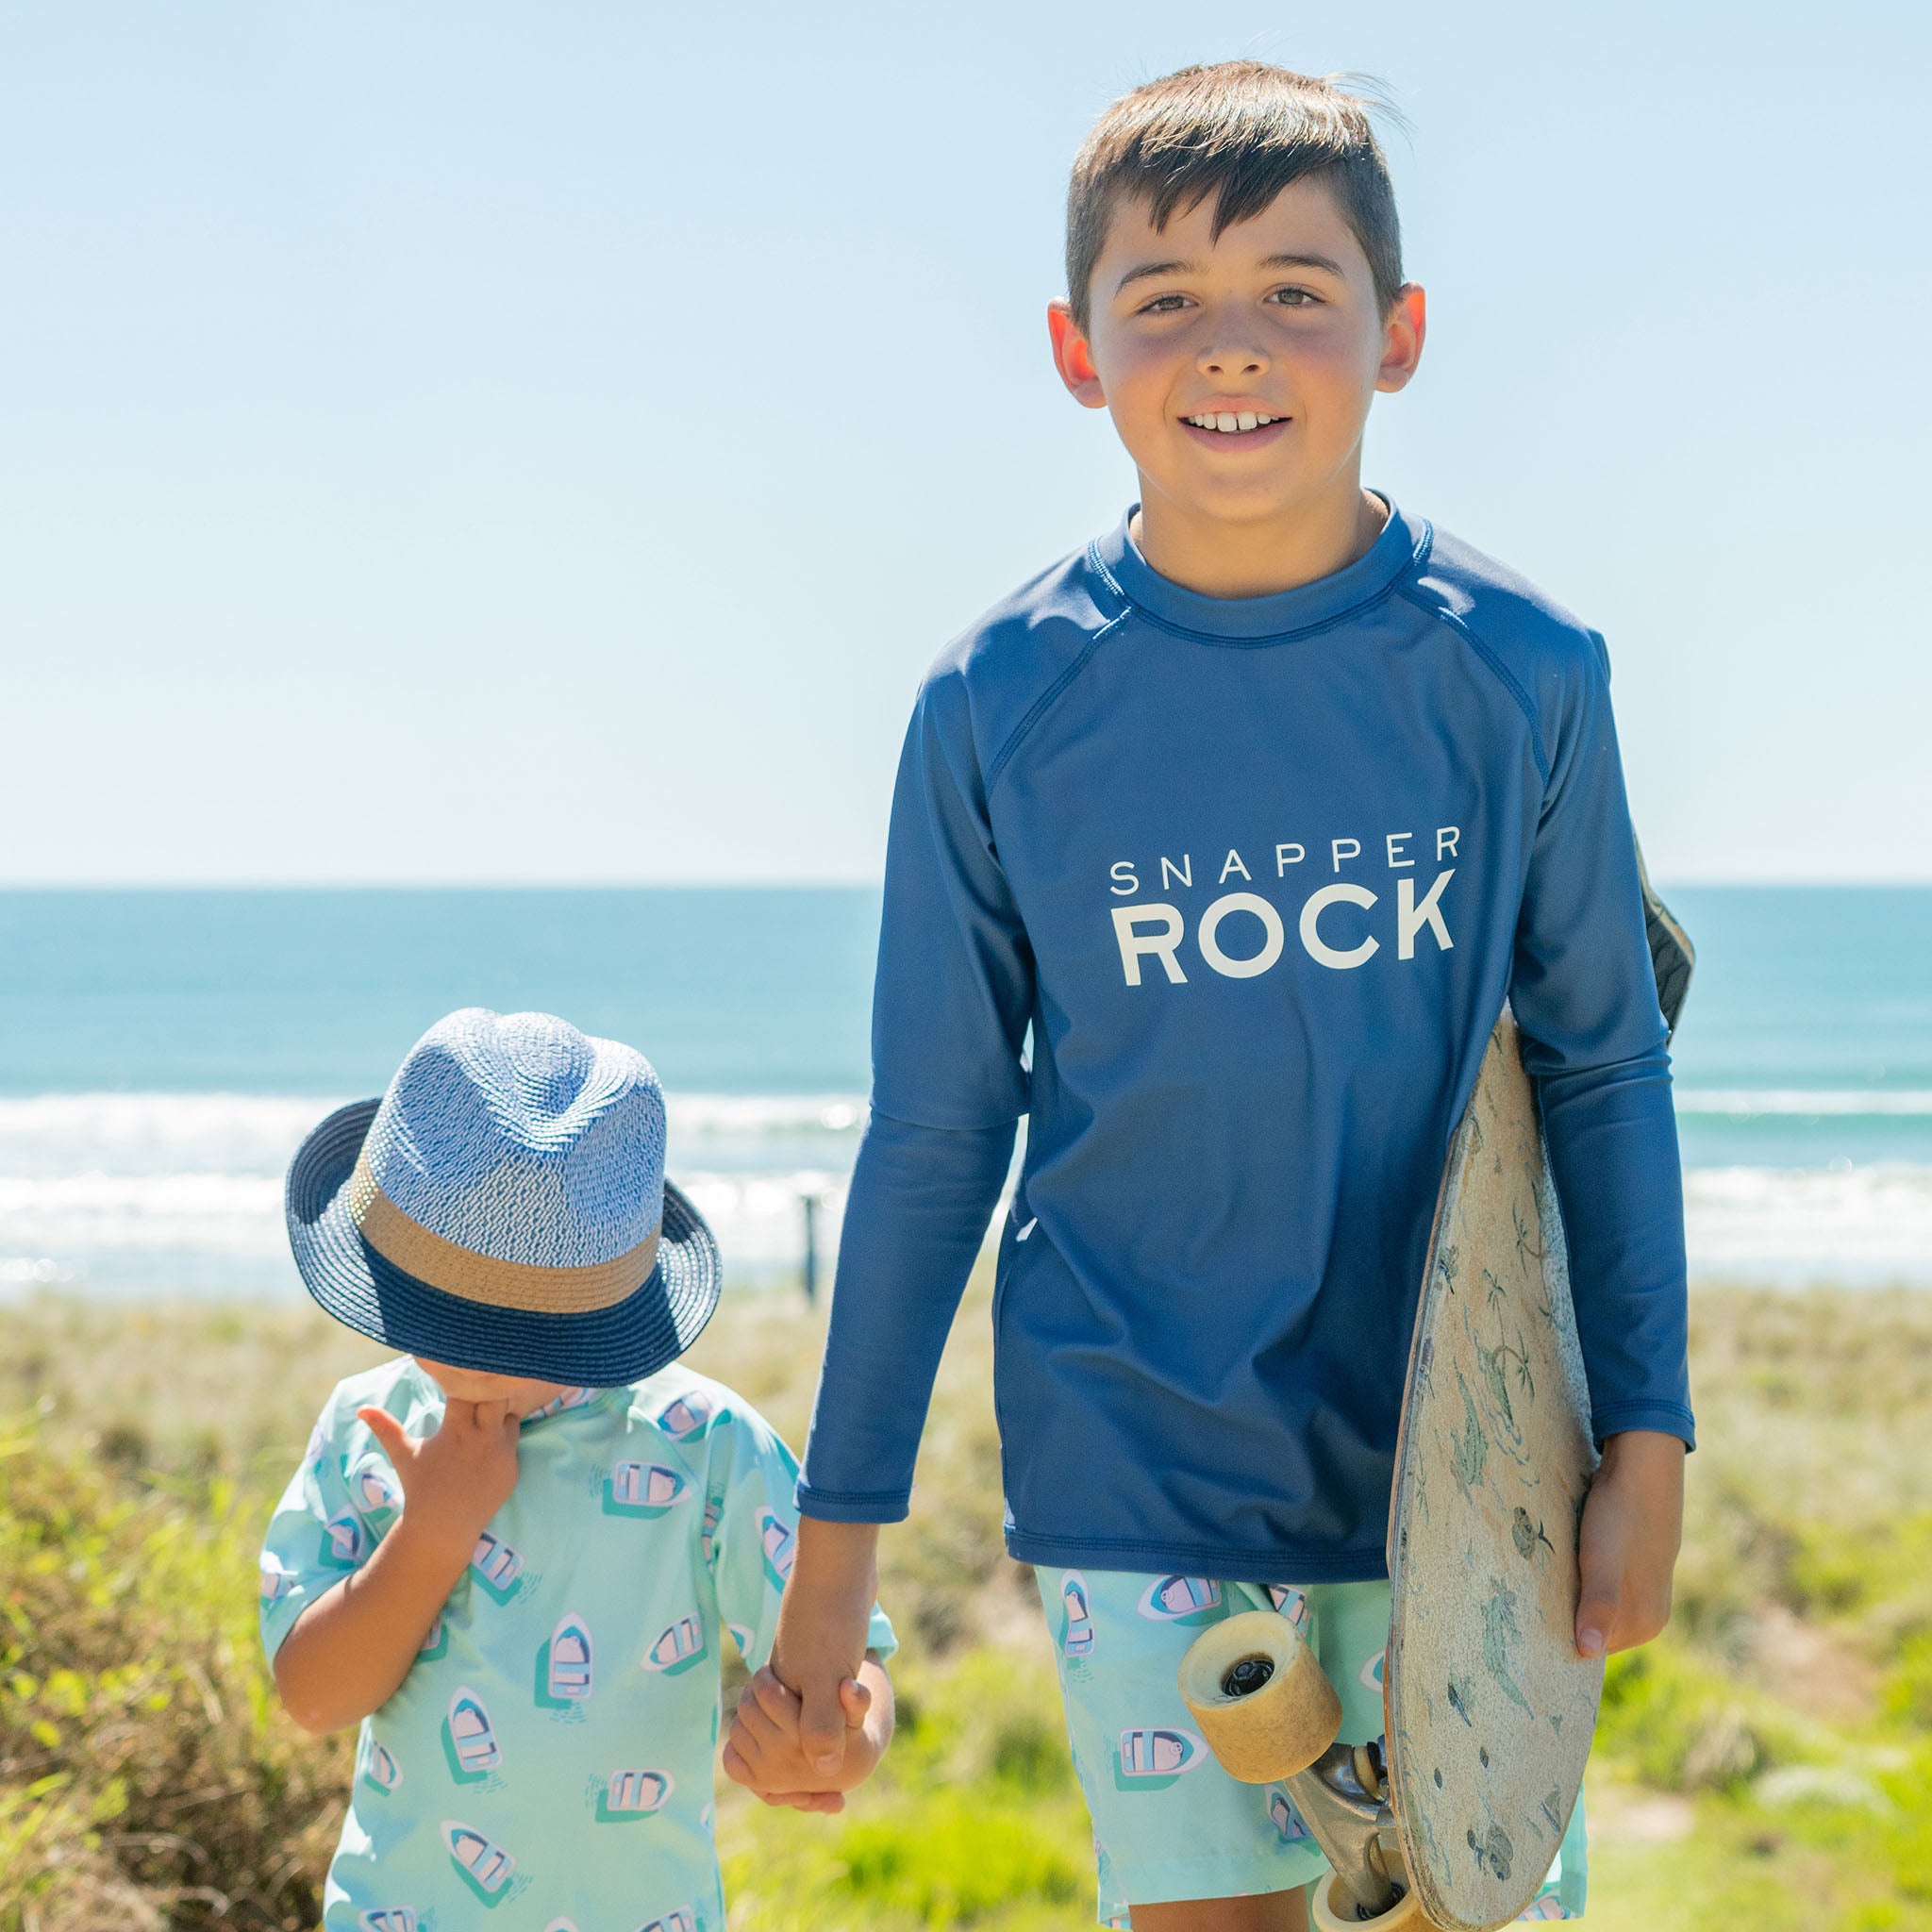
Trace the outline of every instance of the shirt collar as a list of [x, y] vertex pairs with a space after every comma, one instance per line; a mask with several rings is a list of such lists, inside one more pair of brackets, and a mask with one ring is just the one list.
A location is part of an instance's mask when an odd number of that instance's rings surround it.
[[1132, 506], [1114, 529], [1094, 541], [1089, 547], [1089, 564], [1138, 610], [1164, 627], [1212, 642], [1255, 643], [1279, 641], [1331, 625], [1385, 594], [1398, 577], [1425, 557], [1432, 534], [1427, 522], [1407, 517], [1387, 497], [1390, 514], [1382, 530], [1363, 556], [1336, 573], [1293, 589], [1253, 598], [1218, 598], [1189, 590], [1154, 571], [1128, 532], [1139, 504]]

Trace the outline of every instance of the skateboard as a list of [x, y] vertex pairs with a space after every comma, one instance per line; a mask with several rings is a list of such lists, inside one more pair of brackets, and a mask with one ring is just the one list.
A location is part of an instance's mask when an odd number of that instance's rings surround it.
[[[1248, 1782], [1282, 1781], [1333, 1870], [1310, 1893], [1316, 1932], [1490, 1932], [1521, 1917], [1540, 1890], [1577, 1799], [1602, 1690], [1603, 1662], [1579, 1659], [1574, 1646], [1579, 1516], [1596, 1463], [1560, 1216], [1533, 1093], [1507, 1008], [1499, 1018], [1445, 1164], [1408, 1362], [1390, 1517], [1391, 1636], [1384, 1665], [1386, 1740], [1357, 1747], [1339, 1743], [1340, 1701], [1294, 1625], [1271, 1611], [1247, 1612], [1208, 1627], [1184, 1657], [1178, 1684], [1203, 1735], [1230, 1774]], [[1695, 958], [1688, 937], [1643, 877], [1643, 897], [1660, 1011], [1674, 1032]]]

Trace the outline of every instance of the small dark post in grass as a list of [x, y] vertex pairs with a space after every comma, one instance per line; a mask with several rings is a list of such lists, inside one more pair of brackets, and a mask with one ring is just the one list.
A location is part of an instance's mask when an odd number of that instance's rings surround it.
[[803, 1279], [804, 1296], [808, 1307], [815, 1305], [817, 1294], [818, 1263], [817, 1247], [817, 1219], [818, 1200], [815, 1191], [808, 1189], [801, 1191], [804, 1231]]

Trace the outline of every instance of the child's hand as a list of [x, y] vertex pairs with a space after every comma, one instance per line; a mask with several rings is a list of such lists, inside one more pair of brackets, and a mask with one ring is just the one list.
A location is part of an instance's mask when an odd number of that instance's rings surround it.
[[450, 1397], [440, 1428], [426, 1439], [411, 1438], [397, 1420], [380, 1407], [362, 1407], [357, 1414], [382, 1446], [400, 1478], [410, 1536], [419, 1542], [434, 1540], [467, 1561], [481, 1532], [512, 1493], [517, 1480], [520, 1417], [503, 1402], [475, 1403]]
[[1579, 1547], [1581, 1588], [1574, 1630], [1577, 1654], [1591, 1659], [1646, 1642], [1662, 1631], [1671, 1610], [1673, 1571], [1681, 1539], [1685, 1444], [1673, 1435], [1648, 1431], [1631, 1431], [1609, 1437], [1582, 1513]]
[[[869, 1682], [844, 1678], [838, 1694], [845, 1724], [844, 1752], [838, 1771], [829, 1774], [814, 1768], [800, 1740], [801, 1700], [779, 1680], [768, 1665], [758, 1672], [741, 1699], [724, 1746], [723, 1761], [727, 1776], [752, 1790], [769, 1805], [788, 1805], [803, 1810], [835, 1812], [843, 1808], [843, 1792], [862, 1782], [874, 1769], [890, 1738], [891, 1712], [889, 1683], [881, 1667], [870, 1658], [860, 1672]], [[875, 1701], [874, 1686], [889, 1693]]]

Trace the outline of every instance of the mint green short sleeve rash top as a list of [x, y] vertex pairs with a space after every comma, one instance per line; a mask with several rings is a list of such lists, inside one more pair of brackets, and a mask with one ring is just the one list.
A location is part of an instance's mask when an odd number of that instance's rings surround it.
[[[720, 1645], [726, 1633], [752, 1669], [767, 1660], [794, 1547], [796, 1461], [753, 1407], [724, 1386], [675, 1365], [630, 1388], [571, 1391], [523, 1424], [517, 1490], [489, 1525], [399, 1690], [359, 1727], [350, 1805], [325, 1892], [325, 1932], [451, 1932], [505, 1918], [538, 1932], [722, 1932], [724, 1919], [713, 1835], [712, 1777], [720, 1721]], [[441, 1390], [407, 1357], [341, 1382], [331, 1396], [269, 1527], [261, 1560], [261, 1636], [271, 1659], [305, 1607], [366, 1560], [399, 1517], [402, 1492], [393, 1467], [356, 1410], [380, 1406], [418, 1437], [434, 1432], [444, 1409]], [[890, 1622], [875, 1608], [868, 1642], [884, 1657], [896, 1647]]]

